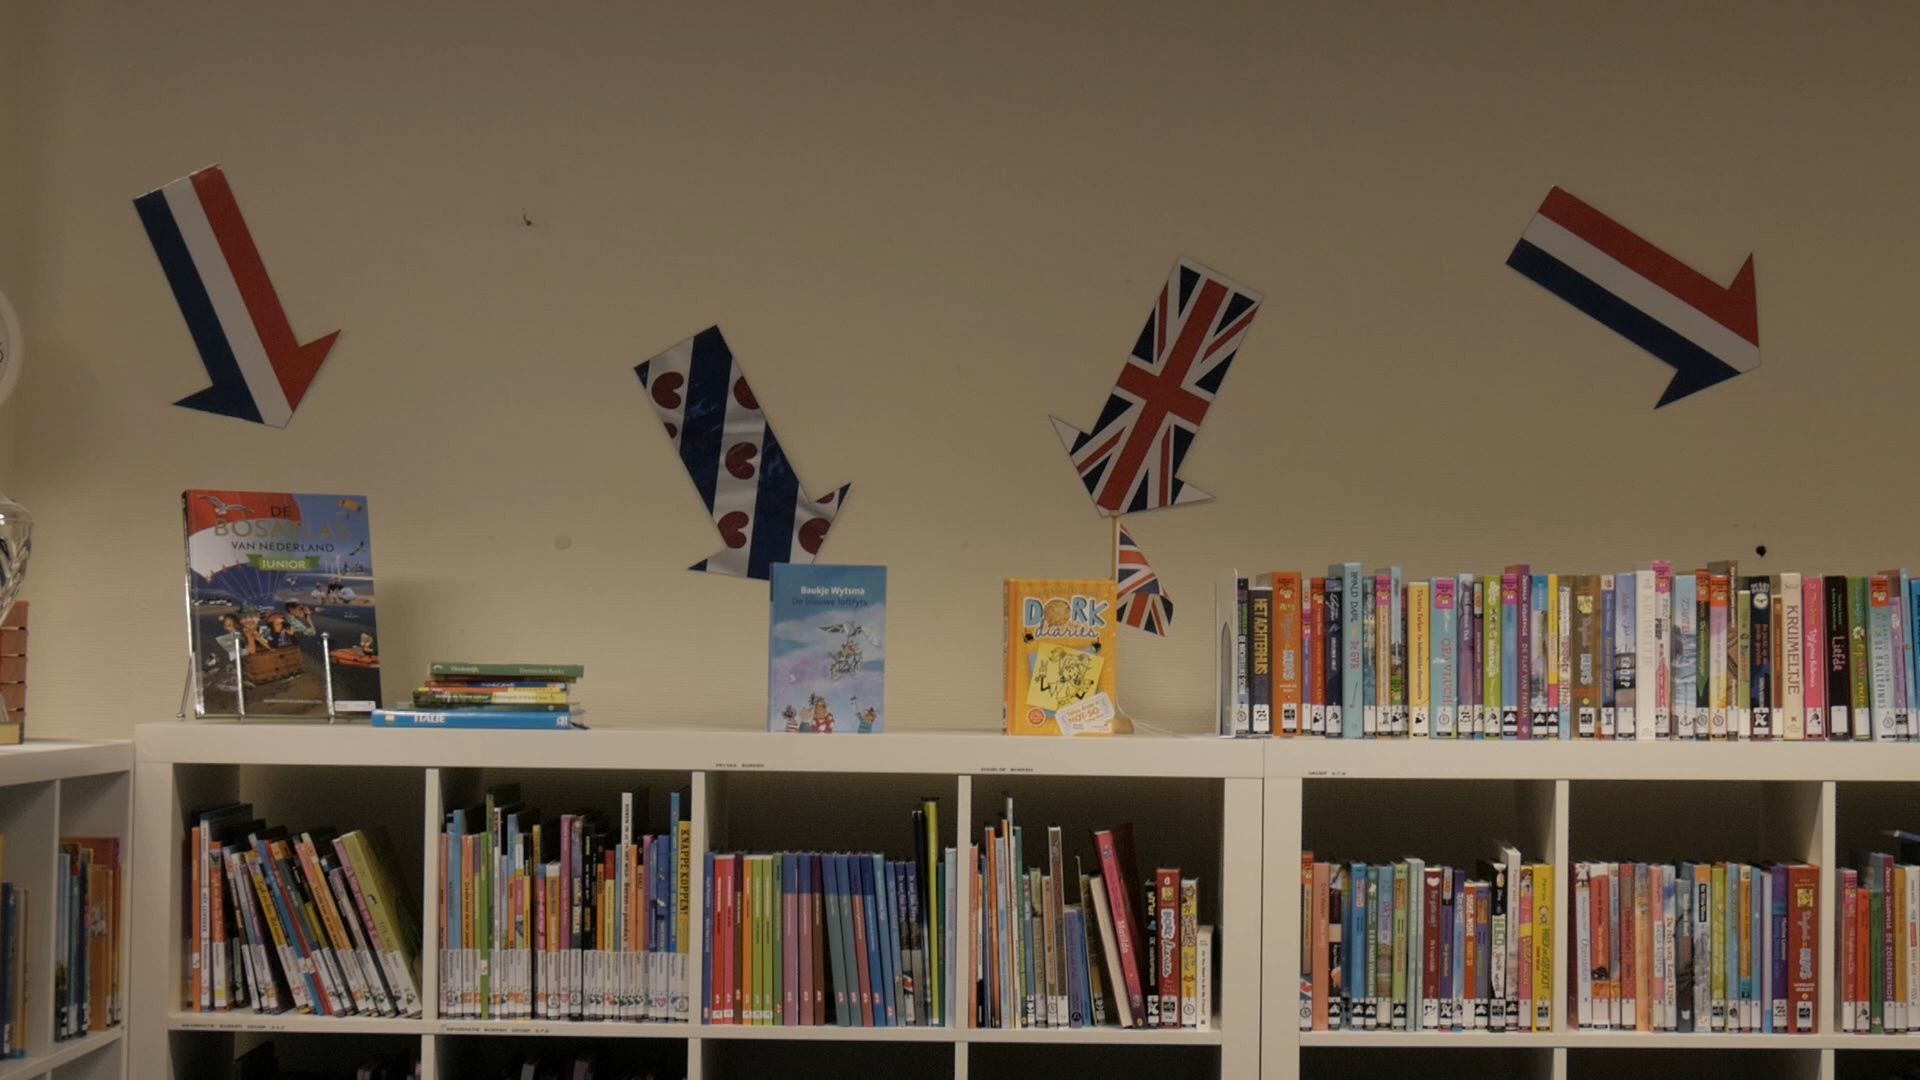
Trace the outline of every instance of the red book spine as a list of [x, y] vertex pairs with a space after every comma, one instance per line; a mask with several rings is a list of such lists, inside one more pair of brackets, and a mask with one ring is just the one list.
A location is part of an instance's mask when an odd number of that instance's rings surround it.
[[1312, 982], [1311, 1006], [1313, 1011], [1310, 1024], [1312, 1030], [1323, 1031], [1328, 1028], [1328, 1006], [1330, 967], [1328, 922], [1330, 901], [1331, 863], [1315, 863], [1312, 868], [1311, 974]]
[[1131, 907], [1132, 892], [1121, 875], [1118, 856], [1111, 833], [1101, 829], [1093, 834], [1102, 871], [1103, 886], [1107, 889], [1120, 959], [1121, 979], [1136, 1026], [1144, 1026], [1145, 1010], [1145, 991], [1142, 985], [1138, 959], [1134, 953], [1137, 930]]
[[1855, 912], [1856, 929], [1854, 934], [1855, 954], [1855, 972], [1856, 1032], [1867, 1033], [1869, 1028], [1871, 977], [1871, 965], [1874, 961], [1874, 944], [1877, 940], [1877, 931], [1871, 924], [1871, 891], [1863, 886], [1858, 889], [1858, 901]]
[[1796, 864], [1788, 868], [1788, 885], [1790, 902], [1788, 934], [1788, 996], [1790, 1000], [1790, 1030], [1795, 1033], [1812, 1034], [1816, 1029], [1816, 1007], [1819, 933], [1817, 923], [1819, 884], [1819, 868]]
[[1611, 953], [1611, 921], [1609, 913], [1610, 879], [1606, 873], [1593, 873], [1589, 885], [1591, 916], [1592, 1011], [1595, 1028], [1604, 1029], [1612, 1025], [1612, 972], [1609, 966]]
[[1900, 925], [1897, 914], [1902, 908], [1901, 898], [1895, 896], [1897, 889], [1893, 858], [1889, 853], [1875, 856], [1881, 862], [1880, 879], [1883, 897], [1882, 926], [1878, 928], [1880, 949], [1879, 958], [1882, 968], [1883, 999], [1894, 1001], [1898, 975], [1896, 969], [1896, 939]]
[[1440, 983], [1441, 925], [1441, 868], [1425, 868], [1424, 873], [1422, 988], [1422, 996], [1418, 1006], [1421, 1010], [1421, 1026], [1425, 1028], [1438, 1026], [1438, 1003]]
[[[1637, 964], [1635, 934], [1635, 891], [1631, 884], [1636, 876], [1632, 864], [1622, 863], [1612, 877], [1610, 888], [1620, 890], [1619, 908], [1621, 915], [1616, 932], [1620, 945], [1620, 971], [1616, 973], [1618, 1012], [1615, 1025], [1621, 1030], [1636, 1030], [1639, 1011], [1646, 1006], [1637, 999]], [[1608, 903], [1612, 906], [1612, 894], [1610, 890]], [[1628, 1010], [1629, 1002], [1634, 1008]]]
[[859, 889], [851, 889], [855, 948], [855, 964], [858, 971], [860, 991], [860, 1007], [862, 1026], [875, 1027], [874, 1012], [874, 990], [869, 970], [868, 942], [865, 924], [866, 899]]

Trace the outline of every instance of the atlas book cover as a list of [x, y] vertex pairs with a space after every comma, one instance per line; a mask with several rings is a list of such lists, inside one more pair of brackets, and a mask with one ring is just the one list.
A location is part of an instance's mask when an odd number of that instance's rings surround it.
[[886, 567], [780, 563], [772, 566], [768, 730], [774, 732], [832, 734], [876, 734], [884, 731]]
[[330, 655], [334, 712], [361, 715], [381, 706], [379, 647], [366, 497], [189, 489], [183, 496], [186, 547], [188, 620], [192, 695], [196, 716], [231, 716], [240, 713], [242, 686], [248, 716], [327, 717], [327, 661]]

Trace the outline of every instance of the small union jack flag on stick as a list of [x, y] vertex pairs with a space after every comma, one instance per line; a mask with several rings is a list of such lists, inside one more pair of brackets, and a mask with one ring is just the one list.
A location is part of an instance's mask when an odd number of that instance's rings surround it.
[[1161, 636], [1168, 634], [1173, 614], [1173, 604], [1156, 573], [1126, 527], [1116, 521], [1116, 587], [1118, 617], [1122, 623]]
[[1183, 259], [1175, 265], [1091, 433], [1084, 433], [1056, 416], [1051, 420], [1089, 495], [1102, 514], [1112, 516], [1210, 499], [1210, 494], [1188, 485], [1179, 477], [1180, 467], [1258, 309], [1262, 295], [1203, 266]]

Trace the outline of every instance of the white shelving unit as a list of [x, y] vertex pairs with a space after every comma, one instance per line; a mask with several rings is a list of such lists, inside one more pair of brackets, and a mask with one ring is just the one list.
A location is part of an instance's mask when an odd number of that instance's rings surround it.
[[[54, 915], [57, 845], [60, 836], [107, 836], [119, 838], [122, 850], [121, 909], [132, 894], [126, 866], [130, 849], [132, 748], [128, 742], [61, 742], [36, 740], [0, 749], [0, 833], [6, 836], [4, 878], [28, 890], [28, 1021], [25, 1058], [0, 1061], [0, 1080], [125, 1080], [128, 1074], [121, 1027], [65, 1041], [54, 1041], [53, 976], [55, 956]], [[128, 988], [128, 949], [123, 948], [120, 976], [122, 988]]]
[[[1750, 744], [1273, 740], [1263, 743], [1266, 766], [1265, 968], [1261, 1075], [1269, 1080], [1387, 1075], [1571, 1078], [1682, 1076], [1788, 1077], [1821, 1080], [1887, 1073], [1847, 1065], [1853, 1055], [1920, 1052], [1920, 1036], [1847, 1035], [1834, 1030], [1835, 871], [1853, 846], [1887, 849], [1879, 831], [1920, 821], [1920, 757], [1906, 748], [1855, 744]], [[1555, 1031], [1531, 1034], [1299, 1032], [1300, 851], [1332, 859], [1420, 856], [1454, 860], [1491, 853], [1501, 839], [1518, 843], [1529, 860], [1551, 861], [1562, 883], [1570, 861], [1584, 859], [1796, 859], [1822, 867], [1818, 1031], [1815, 1035], [1654, 1034], [1565, 1030], [1569, 922], [1556, 919]]]
[[[550, 1038], [558, 1049], [584, 1039], [684, 1057], [691, 1080], [807, 1074], [828, 1068], [865, 1074], [1011, 1080], [1154, 1063], [1159, 1075], [1253, 1077], [1260, 1069], [1262, 760], [1257, 748], [1207, 739], [1014, 740], [994, 734], [893, 734], [872, 738], [633, 730], [560, 733], [374, 731], [364, 727], [165, 723], [139, 727], [134, 746], [139, 819], [150, 824], [134, 857], [134, 888], [154, 900], [135, 909], [131, 1052], [154, 1078], [214, 1076], [231, 1055], [265, 1039], [283, 1040], [282, 1062], [392, 1051], [418, 1054], [428, 1080], [487, 1075], [498, 1055]], [[1086, 846], [1087, 828], [1132, 820], [1143, 866], [1177, 864], [1202, 878], [1203, 921], [1218, 926], [1216, 1018], [1206, 1031], [797, 1028], [443, 1020], [435, 1016], [437, 909], [417, 902], [437, 894], [434, 849], [444, 806], [465, 804], [488, 785], [521, 782], [529, 802], [551, 810], [602, 807], [625, 786], [691, 790], [695, 866], [706, 850], [851, 849], [907, 853], [910, 810], [923, 795], [940, 797], [944, 846], [973, 839], [1010, 792], [1023, 825], [1062, 825], [1070, 850]], [[232, 797], [252, 801], [261, 817], [292, 826], [385, 827], [409, 866], [401, 873], [423, 920], [427, 1017], [410, 1021], [186, 1011], [182, 987], [185, 813]], [[969, 923], [958, 923], [957, 953], [966, 956]]]

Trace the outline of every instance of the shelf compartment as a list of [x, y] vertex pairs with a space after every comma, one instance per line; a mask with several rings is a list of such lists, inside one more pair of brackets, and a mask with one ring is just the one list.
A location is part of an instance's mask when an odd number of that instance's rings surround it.
[[270, 1043], [281, 1068], [301, 1075], [350, 1076], [362, 1065], [377, 1060], [394, 1059], [411, 1068], [419, 1063], [423, 1043], [418, 1035], [361, 1033], [351, 1038], [339, 1038], [317, 1033], [292, 1031], [264, 1032], [219, 1032], [175, 1030], [168, 1038], [174, 1076], [186, 1077], [225, 1077], [233, 1074], [233, 1063], [259, 1046]]
[[[1396, 1038], [1375, 1040], [1380, 1046], [1362, 1046], [1359, 1040], [1347, 1045], [1304, 1045], [1301, 1052], [1299, 1076], [1305, 1080], [1405, 1080], [1406, 1076], [1432, 1080], [1551, 1080], [1554, 1076], [1554, 1049], [1538, 1045], [1519, 1045], [1509, 1048], [1496, 1048], [1479, 1039], [1460, 1040], [1458, 1047], [1437, 1047], [1424, 1041], [1408, 1046]], [[1510, 1035], [1492, 1038], [1527, 1039]], [[1648, 1075], [1669, 1075], [1657, 1071]]]
[[1211, 1046], [1124, 1045], [1119, 1043], [1048, 1045], [1025, 1042], [1017, 1044], [972, 1045], [968, 1052], [968, 1080], [1056, 1080], [1063, 1076], [1097, 1076], [1104, 1080], [1162, 1080], [1169, 1077], [1218, 1076], [1221, 1069], [1219, 1048]]
[[1688, 782], [1652, 781], [1571, 781], [1570, 788], [1569, 857], [1578, 860], [1626, 860], [1652, 862], [1707, 861], [1765, 862], [1770, 860], [1821, 863], [1823, 846], [1822, 783], [1815, 781], [1700, 780]]
[[556, 1075], [572, 1078], [574, 1061], [584, 1057], [592, 1063], [591, 1075], [618, 1080], [626, 1076], [651, 1077], [655, 1080], [680, 1080], [688, 1074], [689, 1043], [683, 1038], [655, 1040], [611, 1039], [576, 1036], [523, 1036], [509, 1039], [489, 1036], [443, 1035], [436, 1038], [437, 1076], [426, 1080], [483, 1080], [520, 1073], [505, 1071], [516, 1063], [543, 1059]]
[[948, 1077], [955, 1075], [956, 1047], [949, 1042], [903, 1041], [878, 1042], [866, 1038], [868, 1029], [827, 1028], [819, 1032], [846, 1032], [844, 1040], [827, 1036], [799, 1040], [763, 1039], [702, 1039], [699, 1044], [704, 1080], [760, 1080], [765, 1077], [820, 1076]]
[[1303, 849], [1322, 861], [1383, 863], [1412, 857], [1471, 870], [1479, 859], [1496, 859], [1501, 842], [1518, 846], [1525, 862], [1552, 862], [1555, 856], [1555, 782], [1550, 780], [1354, 779], [1309, 779], [1303, 782]]
[[1820, 1080], [1822, 1051], [1788, 1036], [1767, 1036], [1780, 1040], [1780, 1049], [1740, 1046], [1721, 1048], [1574, 1048], [1567, 1052], [1566, 1080], [1645, 1080], [1649, 1077], [1684, 1076], [1691, 1080]]

